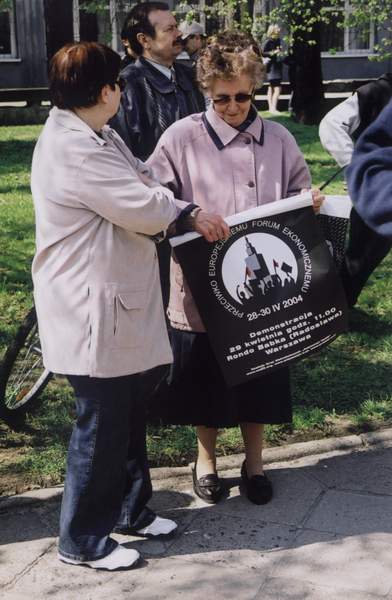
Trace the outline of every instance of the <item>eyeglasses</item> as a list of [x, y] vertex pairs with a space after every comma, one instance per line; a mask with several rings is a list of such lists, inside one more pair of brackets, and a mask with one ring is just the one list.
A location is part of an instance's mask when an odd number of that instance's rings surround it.
[[121, 92], [124, 91], [124, 90], [126, 86], [126, 80], [124, 78], [120, 77], [116, 80], [115, 84], [116, 83], [119, 87]]
[[248, 102], [252, 100], [253, 96], [253, 92], [249, 94], [242, 93], [238, 93], [233, 96], [227, 95], [222, 95], [217, 98], [212, 99], [213, 103], [217, 105], [222, 106], [229, 104], [232, 98], [233, 98], [236, 103], [240, 103], [240, 104]]

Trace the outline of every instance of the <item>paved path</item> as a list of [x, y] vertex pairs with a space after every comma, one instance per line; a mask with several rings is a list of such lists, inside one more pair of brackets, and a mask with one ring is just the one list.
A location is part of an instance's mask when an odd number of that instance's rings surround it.
[[[56, 559], [56, 539], [61, 489], [42, 490], [0, 501], [0, 598], [7, 600], [102, 600], [120, 599], [141, 600], [336, 600], [392, 600], [392, 430], [367, 444], [340, 443], [335, 446], [347, 448], [268, 465], [268, 472], [274, 485], [275, 497], [269, 505], [256, 507], [239, 494], [239, 458], [233, 456], [225, 465], [236, 467], [222, 472], [229, 496], [216, 506], [207, 506], [192, 496], [190, 477], [180, 469], [155, 471], [155, 494], [152, 508], [177, 520], [180, 530], [174, 539], [164, 542], [115, 536], [141, 551], [145, 559], [139, 568], [127, 572], [110, 573], [62, 564]], [[305, 448], [320, 448], [301, 444]]]

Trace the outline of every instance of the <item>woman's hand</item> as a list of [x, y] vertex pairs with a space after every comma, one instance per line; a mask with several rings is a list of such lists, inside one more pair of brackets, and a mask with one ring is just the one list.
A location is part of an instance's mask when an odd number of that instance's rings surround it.
[[[318, 188], [313, 188], [311, 191], [313, 203], [313, 207], [315, 214], [318, 214], [323, 203], [325, 199], [325, 197]], [[304, 193], [309, 192], [309, 189], [302, 189], [300, 193]]]
[[200, 234], [209, 242], [215, 242], [221, 239], [227, 239], [230, 234], [230, 228], [221, 216], [213, 213], [209, 213], [205, 211], [201, 210], [195, 217], [194, 229]]
[[313, 202], [313, 207], [315, 214], [318, 214], [323, 203], [325, 199], [325, 195], [323, 195], [321, 191], [317, 188], [315, 188], [311, 190]]

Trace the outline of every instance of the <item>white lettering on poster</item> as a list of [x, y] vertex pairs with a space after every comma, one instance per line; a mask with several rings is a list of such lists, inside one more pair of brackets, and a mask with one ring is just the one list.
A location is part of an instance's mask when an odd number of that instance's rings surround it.
[[229, 302], [226, 299], [220, 290], [218, 284], [216, 280], [212, 280], [210, 283], [214, 294], [219, 303], [229, 312], [240, 318], [244, 317], [244, 313], [240, 311]]
[[312, 276], [312, 267], [311, 260], [305, 245], [302, 241], [297, 234], [292, 231], [287, 227], [284, 227], [282, 231], [283, 234], [289, 237], [291, 241], [295, 244], [297, 248], [301, 253], [304, 263], [304, 278], [301, 290], [305, 294], [309, 289]]
[[256, 350], [265, 352], [268, 355], [275, 354], [301, 344], [305, 354], [307, 346], [302, 346], [307, 342], [312, 339], [312, 332], [325, 326], [342, 316], [342, 313], [333, 306], [321, 313], [305, 312], [291, 319], [284, 320], [269, 327], [257, 330], [249, 333], [249, 339], [243, 341], [243, 343], [230, 347], [229, 352], [226, 357], [227, 362], [239, 359], [252, 353]]

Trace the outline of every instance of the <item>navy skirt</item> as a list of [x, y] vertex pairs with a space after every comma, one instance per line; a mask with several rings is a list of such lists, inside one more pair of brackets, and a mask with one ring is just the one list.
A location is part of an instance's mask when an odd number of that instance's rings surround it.
[[289, 368], [283, 368], [232, 388], [227, 388], [209, 342], [207, 334], [179, 330], [171, 328], [170, 335], [174, 358], [169, 377], [163, 380], [155, 392], [150, 409], [150, 413], [153, 421], [162, 421], [167, 424], [186, 425], [202, 425], [210, 427], [233, 427], [243, 422], [266, 424], [280, 424], [292, 421], [292, 409]]

